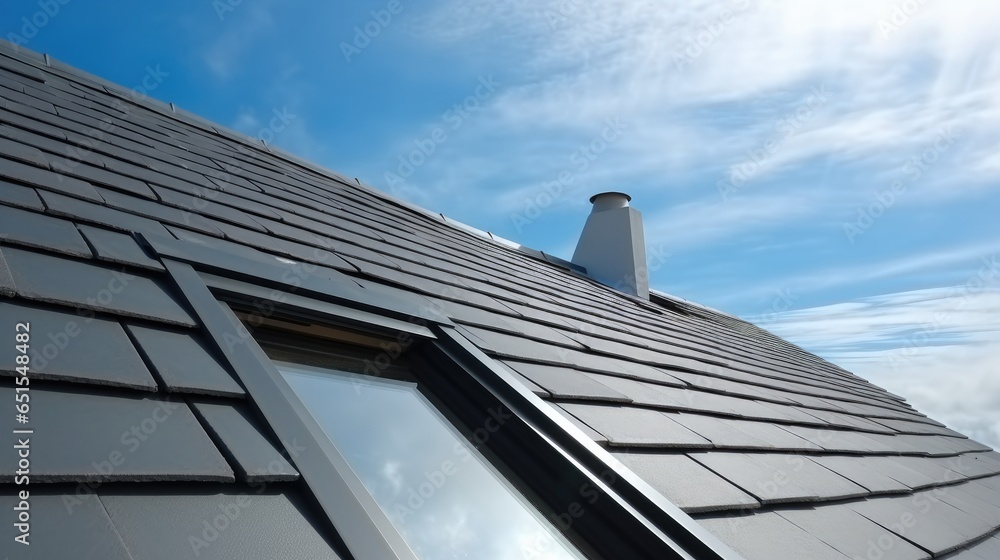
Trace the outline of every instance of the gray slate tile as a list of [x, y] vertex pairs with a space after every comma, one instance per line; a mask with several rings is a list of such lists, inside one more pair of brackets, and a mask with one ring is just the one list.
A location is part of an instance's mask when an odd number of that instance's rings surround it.
[[75, 261], [10, 247], [1, 247], [2, 252], [10, 268], [18, 294], [24, 297], [45, 302], [65, 304], [81, 308], [155, 320], [185, 326], [196, 326], [195, 320], [167, 293], [160, 281], [134, 271], [126, 272], [108, 266]]
[[104, 202], [101, 197], [90, 183], [23, 163], [4, 159], [0, 159], [0, 177], [38, 187], [98, 202]]
[[938, 483], [935, 479], [928, 475], [913, 469], [889, 456], [880, 456], [878, 457], [866, 457], [865, 460], [868, 466], [877, 471], [901, 483], [914, 490], [932, 486]]
[[[6, 138], [0, 138], [0, 153], [5, 157], [39, 167], [48, 168], [48, 159], [42, 151], [34, 147], [28, 146], [16, 141], [13, 141]], [[5, 132], [0, 129], [0, 136], [6, 136]]]
[[899, 464], [930, 478], [939, 484], [947, 484], [954, 483], [965, 480], [966, 476], [949, 468], [946, 463], [942, 463], [931, 458], [926, 457], [904, 456], [898, 457], [887, 457], [888, 461]]
[[[77, 315], [69, 308], [52, 309], [23, 305], [23, 299], [17, 303], [0, 301], [0, 330], [14, 334], [16, 324], [22, 322], [30, 323], [30, 378], [58, 380], [81, 383], [114, 386], [156, 392], [157, 385], [119, 323], [98, 318]], [[0, 345], [0, 376], [16, 376], [15, 365], [16, 350], [13, 345]]]
[[932, 491], [920, 491], [911, 496], [882, 497], [846, 504], [862, 515], [912, 542], [936, 556], [955, 550], [979, 539], [987, 533], [988, 528], [987, 524], [943, 502], [934, 499]]
[[197, 558], [201, 560], [212, 560], [297, 558], [315, 560], [340, 560], [339, 556], [323, 535], [330, 533], [329, 523], [312, 512], [294, 492], [277, 493], [269, 489], [262, 494], [259, 488], [241, 486], [212, 491], [180, 490], [175, 494], [155, 493], [151, 490], [132, 493], [100, 491], [100, 498], [126, 545], [138, 560], [174, 560], [178, 558]]
[[0, 201], [7, 205], [41, 211], [45, 209], [38, 196], [32, 188], [0, 180]]
[[608, 406], [570, 403], [562, 403], [558, 405], [575, 416], [595, 430], [607, 437], [610, 445], [637, 447], [663, 447], [706, 448], [711, 447], [711, 442], [678, 424], [664, 415], [653, 410], [623, 406]]
[[995, 560], [1000, 557], [1000, 539], [995, 536], [971, 544], [964, 549], [942, 557], [942, 560]]
[[663, 413], [673, 420], [711, 441], [715, 447], [745, 449], [813, 451], [820, 448], [769, 423], [717, 417], [691, 413]]
[[691, 457], [757, 498], [762, 503], [807, 502], [858, 497], [868, 493], [864, 488], [821, 466], [802, 455], [771, 453], [759, 453], [749, 454], [712, 452], [691, 454]]
[[979, 519], [984, 522], [990, 527], [989, 532], [993, 532], [1000, 529], [1000, 505], [990, 498], [995, 498], [995, 494], [984, 492], [981, 486], [970, 484], [959, 484], [941, 488], [932, 494], [935, 498]]
[[737, 517], [719, 517], [697, 519], [700, 523], [747, 560], [775, 560], [777, 554], [790, 560], [848, 560], [848, 557], [774, 512], [766, 512]]
[[[35, 430], [30, 436], [33, 482], [131, 481], [176, 480], [234, 481], [232, 471], [184, 402], [105, 395], [66, 389], [58, 390], [32, 387], [30, 422], [22, 427]], [[12, 453], [0, 458], [0, 477], [6, 482], [12, 482], [16, 468], [16, 456]], [[14, 403], [14, 388], [0, 386], [0, 397]]]
[[800, 508], [777, 511], [779, 515], [813, 536], [821, 540], [850, 558], [878, 558], [882, 560], [928, 560], [930, 555], [893, 532], [889, 531], [857, 513], [852, 509], [841, 503], [810, 508]]
[[166, 387], [168, 392], [182, 392], [211, 395], [241, 397], [245, 395], [244, 391], [227, 370], [213, 355], [194, 333], [183, 332], [171, 329], [153, 328], [130, 324], [126, 326], [135, 339], [139, 350], [144, 355]]
[[695, 513], [737, 509], [759, 508], [759, 501], [714, 473], [684, 454], [665, 453], [613, 452], [613, 456], [666, 497], [670, 502], [689, 513]]
[[92, 258], [92, 252], [72, 222], [38, 213], [0, 205], [0, 241], [28, 246], [85, 258]]
[[505, 370], [527, 388], [534, 393], [544, 398], [548, 398], [552, 395], [547, 391], [503, 362], [498, 360], [493, 361]]
[[908, 486], [876, 469], [871, 464], [873, 457], [820, 455], [810, 458], [819, 464], [865, 488], [870, 492], [875, 494], [892, 493], [907, 493], [911, 490]]
[[555, 398], [565, 398], [620, 402], [632, 402], [628, 397], [593, 379], [586, 373], [577, 370], [527, 362], [505, 361], [506, 365], [545, 389]]
[[161, 272], [166, 270], [160, 262], [148, 256], [133, 237], [129, 235], [105, 229], [81, 225], [79, 229], [92, 247], [98, 259], [120, 264], [126, 264]]
[[222, 236], [221, 231], [213, 225], [211, 221], [196, 213], [181, 210], [150, 200], [113, 191], [106, 188], [97, 189], [110, 206], [134, 213], [144, 217], [196, 230], [216, 236]]
[[221, 404], [205, 402], [192, 402], [193, 410], [204, 422], [208, 430], [221, 444], [221, 449], [234, 467], [240, 479], [247, 482], [289, 481], [298, 479], [299, 473], [262, 433], [258, 422], [242, 404]]
[[124, 231], [148, 233], [163, 236], [169, 236], [163, 225], [153, 220], [98, 204], [83, 201], [54, 193], [39, 190], [39, 195], [47, 206], [49, 214], [71, 217], [76, 220], [97, 223], [118, 230]]
[[578, 428], [593, 441], [602, 444], [607, 444], [608, 438], [598, 432], [567, 411], [559, 405], [554, 403], [547, 403], [554, 409], [571, 423]]
[[[72, 559], [77, 560], [134, 560], [130, 554], [100, 501], [95, 494], [53, 494], [33, 486], [30, 490], [30, 529], [28, 546], [12, 542], [16, 532], [11, 528], [4, 528], [4, 540], [0, 546], [0, 554], [15, 553], [11, 558], [42, 559], [67, 558], [68, 544], [72, 551]], [[15, 495], [23, 486], [6, 485], [0, 488], [0, 507], [11, 513], [20, 501]]]

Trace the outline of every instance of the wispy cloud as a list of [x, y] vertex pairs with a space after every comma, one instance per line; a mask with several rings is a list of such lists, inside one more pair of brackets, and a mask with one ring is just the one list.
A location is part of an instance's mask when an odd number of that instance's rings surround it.
[[245, 70], [248, 66], [243, 58], [246, 53], [273, 24], [270, 2], [262, 2], [237, 6], [231, 14], [218, 24], [220, 30], [217, 36], [205, 50], [203, 61], [216, 77], [223, 80], [231, 78], [235, 72]]
[[952, 287], [896, 293], [826, 306], [777, 313], [764, 327], [897, 394], [904, 395], [919, 410], [957, 430], [995, 447], [1000, 447], [1000, 365], [995, 356], [1000, 337], [1000, 270], [983, 272], [984, 280], [977, 271], [966, 283]]
[[[911, 156], [917, 155], [942, 127], [951, 127], [968, 140], [960, 155], [951, 153], [934, 177], [914, 186], [906, 204], [963, 194], [964, 188], [940, 188], [939, 175], [969, 186], [981, 185], [999, 165], [994, 151], [988, 148], [1000, 140], [1000, 101], [993, 92], [1000, 73], [1000, 39], [987, 22], [1000, 6], [925, 4], [905, 21], [893, 20], [893, 1], [855, 0], [830, 5], [772, 0], [704, 0], [692, 2], [614, 1], [601, 3], [500, 1], [444, 2], [439, 10], [415, 22], [426, 40], [460, 45], [470, 55], [518, 72], [505, 77], [512, 83], [471, 127], [464, 142], [449, 155], [450, 166], [471, 166], [489, 157], [502, 157], [505, 165], [480, 178], [481, 196], [496, 199], [495, 214], [511, 210], [510, 186], [530, 192], [557, 174], [574, 142], [587, 139], [593, 124], [615, 116], [634, 125], [601, 169], [578, 179], [581, 192], [609, 184], [626, 184], [653, 212], [658, 201], [704, 208], [717, 196], [716, 183], [782, 127], [787, 117], [794, 116], [813, 87], [827, 87], [830, 99], [788, 137], [754, 181], [768, 180], [776, 200], [793, 198], [804, 186], [791, 183], [788, 174], [800, 165], [832, 160], [865, 175], [869, 181], [808, 186], [821, 191], [816, 207], [833, 198], [842, 206], [864, 201], [874, 188], [883, 187]], [[739, 219], [755, 212], [729, 212], [737, 221], [716, 220], [715, 228], [746, 227]], [[808, 219], [810, 212], [798, 211], [775, 217], [787, 221]], [[437, 171], [429, 167], [421, 177], [424, 184], [439, 184]], [[544, 138], [548, 160], [525, 146], [537, 146]], [[579, 197], [567, 197], [554, 208], [579, 204]], [[516, 169], [517, 184], [505, 174]], [[492, 188], [504, 176], [503, 189]]]

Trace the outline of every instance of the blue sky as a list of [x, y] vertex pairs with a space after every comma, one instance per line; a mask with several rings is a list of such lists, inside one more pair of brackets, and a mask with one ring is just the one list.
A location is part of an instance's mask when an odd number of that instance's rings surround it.
[[589, 210], [588, 196], [606, 190], [626, 190], [645, 219], [653, 287], [752, 320], [906, 397], [926, 413], [995, 446], [1000, 444], [1000, 268], [995, 264], [1000, 252], [1000, 96], [1000, 38], [993, 27], [1000, 9], [986, 2], [847, 0], [835, 3], [752, 0], [631, 1], [535, 0], [384, 0], [329, 4], [268, 0], [206, 0], [145, 4], [77, 0], [5, 1], [0, 21], [28, 47], [128, 87], [152, 85], [148, 94], [248, 134], [478, 228], [568, 258]]

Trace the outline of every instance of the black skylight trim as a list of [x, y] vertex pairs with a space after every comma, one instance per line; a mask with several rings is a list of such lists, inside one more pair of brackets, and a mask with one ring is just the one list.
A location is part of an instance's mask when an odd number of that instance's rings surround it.
[[[318, 300], [293, 293], [281, 292], [252, 284], [207, 273], [198, 273], [208, 287], [231, 303], [244, 303], [252, 313], [266, 313], [268, 302], [280, 301], [283, 311], [306, 319], [319, 318], [325, 323], [347, 322], [353, 324], [361, 323], [374, 326], [387, 332], [405, 332], [427, 338], [434, 338], [434, 332], [420, 322], [413, 320], [403, 320], [343, 305]], [[410, 319], [423, 319], [417, 316]]]
[[[416, 295], [407, 300], [380, 291], [363, 288], [350, 277], [333, 269], [322, 268], [322, 275], [314, 271], [322, 267], [306, 263], [287, 264], [275, 256], [260, 252], [258, 261], [234, 255], [222, 255], [217, 251], [192, 242], [168, 239], [151, 235], [139, 234], [145, 243], [160, 257], [196, 265], [202, 270], [222, 274], [240, 280], [246, 280], [258, 285], [273, 285], [284, 291], [304, 295], [319, 295], [322, 299], [342, 302], [350, 307], [402, 318], [420, 318], [427, 322], [450, 324], [450, 320], [435, 310], [426, 299]], [[220, 258], [225, 259], [225, 263], [220, 263]]]
[[[600, 477], [614, 472], [615, 478], [599, 512], [606, 515], [614, 511], [618, 514], [604, 520], [629, 525], [628, 529], [617, 531], [618, 535], [627, 535], [627, 545], [633, 550], [645, 550], [654, 557], [696, 558], [700, 560], [740, 560], [739, 556], [685, 513], [664, 498], [647, 483], [626, 468], [574, 425], [519, 382], [508, 372], [455, 329], [446, 327], [437, 327], [440, 341], [434, 346], [449, 360], [460, 365], [469, 375], [470, 381], [464, 385], [466, 390], [457, 401], [468, 401], [473, 384], [481, 391], [486, 390], [511, 410], [515, 418], [523, 422], [523, 438], [534, 437], [547, 441], [547, 448], [538, 450], [539, 455], [550, 461], [556, 459], [573, 464], [591, 479], [598, 488], [608, 489]], [[514, 467], [532, 468], [530, 459], [528, 464]], [[601, 535], [602, 540], [613, 535]], [[578, 521], [588, 518], [585, 514]], [[535, 469], [540, 468], [535, 460]]]
[[405, 560], [417, 560], [415, 556], [399, 557], [397, 551], [407, 550], [405, 542], [384, 516], [366, 514], [381, 510], [359, 479], [346, 480], [342, 473], [350, 472], [347, 463], [302, 405], [270, 360], [230, 308], [217, 300], [194, 269], [188, 264], [166, 259], [163, 263], [223, 355], [228, 359], [259, 410], [286, 448], [295, 450], [293, 458], [303, 479], [308, 483], [318, 502], [357, 560], [382, 560], [390, 557]]

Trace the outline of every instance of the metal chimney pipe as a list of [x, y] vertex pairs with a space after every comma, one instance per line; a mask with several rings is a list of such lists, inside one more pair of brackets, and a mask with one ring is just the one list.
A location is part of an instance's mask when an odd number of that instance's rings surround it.
[[587, 269], [589, 275], [596, 280], [613, 288], [645, 299], [649, 299], [648, 273], [641, 213], [629, 205], [632, 197], [622, 192], [607, 192], [594, 195], [590, 200], [593, 205], [573, 256], [572, 262]]

